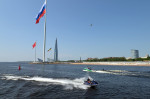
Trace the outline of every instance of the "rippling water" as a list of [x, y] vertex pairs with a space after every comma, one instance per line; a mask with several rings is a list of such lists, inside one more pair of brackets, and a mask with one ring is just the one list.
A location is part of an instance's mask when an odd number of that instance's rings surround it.
[[[59, 98], [63, 99], [67, 98], [72, 99], [70, 98], [77, 99], [117, 99], [135, 99], [139, 98], [144, 99], [150, 99], [150, 67], [137, 66], [92, 66], [80, 65], [58, 64], [45, 65], [37, 64], [39, 65], [33, 64], [21, 63], [0, 63], [0, 99], [6, 99], [23, 98], [30, 99], [45, 98], [52, 99]], [[82, 83], [86, 80], [88, 76], [89, 77], [90, 77], [98, 82], [100, 84], [95, 88], [90, 88]], [[92, 69], [97, 70], [94, 72], [87, 72], [81, 71], [86, 67], [92, 67]], [[19, 64], [21, 64], [21, 69], [19, 72], [18, 68]]]

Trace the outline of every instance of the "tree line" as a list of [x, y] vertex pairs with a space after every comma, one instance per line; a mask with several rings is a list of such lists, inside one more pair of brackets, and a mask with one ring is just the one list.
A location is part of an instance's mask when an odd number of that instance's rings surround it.
[[150, 61], [150, 57], [144, 58], [128, 59], [127, 59], [124, 57], [111, 57], [107, 58], [100, 58], [102, 59], [96, 58], [89, 58], [86, 60], [84, 61], [89, 62], [101, 62], [114, 61]]

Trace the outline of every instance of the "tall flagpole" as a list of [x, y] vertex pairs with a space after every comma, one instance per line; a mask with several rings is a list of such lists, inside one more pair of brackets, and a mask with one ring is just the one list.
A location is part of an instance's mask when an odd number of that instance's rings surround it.
[[35, 63], [36, 61], [36, 45], [35, 47]]
[[43, 62], [45, 62], [45, 53], [46, 41], [46, 19], [47, 7], [47, 0], [45, 0], [46, 4], [46, 8], [45, 19], [44, 32], [44, 41], [43, 54]]
[[36, 52], [37, 40], [35, 43], [35, 63], [36, 61]]

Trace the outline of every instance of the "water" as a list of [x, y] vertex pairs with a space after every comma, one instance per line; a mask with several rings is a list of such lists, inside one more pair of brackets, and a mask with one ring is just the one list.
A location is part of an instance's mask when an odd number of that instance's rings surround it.
[[[21, 98], [32, 99], [43, 98], [54, 99], [59, 98], [63, 99], [67, 98], [72, 99], [124, 99], [150, 99], [150, 67], [138, 66], [94, 66], [78, 65], [60, 64], [56, 64], [44, 65], [38, 64], [16, 63], [0, 63], [0, 99], [8, 99]], [[100, 84], [95, 88], [90, 88], [82, 83], [86, 80], [88, 76], [89, 77], [90, 77], [98, 82]], [[86, 72], [82, 71], [82, 70], [87, 67], [93, 67], [91, 68], [98, 71], [95, 72]], [[19, 72], [18, 68], [19, 64], [21, 64], [21, 69]], [[101, 69], [105, 69], [104, 71]]]

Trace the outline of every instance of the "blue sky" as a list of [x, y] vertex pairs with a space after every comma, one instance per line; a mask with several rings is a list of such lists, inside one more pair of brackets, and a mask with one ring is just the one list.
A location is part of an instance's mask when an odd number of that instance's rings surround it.
[[[79, 58], [86, 59], [89, 57], [95, 58], [112, 57], [131, 57], [131, 49], [135, 49], [139, 50], [140, 56], [145, 56], [146, 54], [150, 54], [150, 5], [150, 0], [47, 0], [47, 31], [46, 50], [52, 48], [51, 52], [49, 53], [46, 52], [46, 57], [53, 59], [54, 55], [54, 49], [56, 37], [58, 41], [59, 60], [81, 59]], [[0, 62], [9, 61], [27, 61], [34, 60], [34, 49], [32, 49], [32, 44], [37, 40], [37, 57], [43, 59], [43, 50], [44, 28], [44, 17], [41, 19], [39, 24], [35, 24], [35, 18], [44, 2], [44, 0], [0, 0], [0, 37]], [[91, 28], [90, 24], [94, 24]]]

